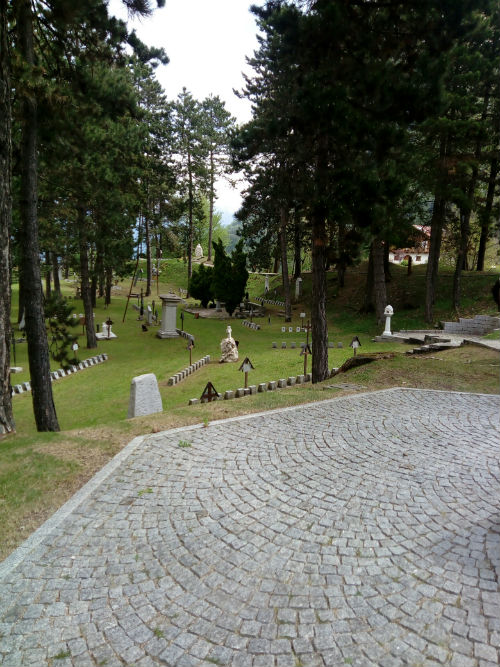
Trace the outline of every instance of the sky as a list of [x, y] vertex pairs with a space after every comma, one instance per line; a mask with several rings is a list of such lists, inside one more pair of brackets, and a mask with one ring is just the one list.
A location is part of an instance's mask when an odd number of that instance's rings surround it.
[[[156, 76], [170, 100], [175, 99], [184, 86], [199, 101], [211, 95], [218, 96], [225, 102], [227, 110], [242, 124], [251, 118], [250, 102], [235, 97], [232, 89], [241, 90], [244, 85], [243, 72], [252, 73], [245, 60], [258, 48], [257, 29], [253, 15], [249, 10], [251, 4], [262, 5], [264, 0], [166, 0], [164, 8], [155, 10], [151, 17], [131, 20], [121, 0], [109, 0], [108, 12], [128, 22], [129, 29], [135, 28], [139, 38], [149, 46], [163, 47], [170, 60], [169, 65], [157, 67]], [[217, 185], [218, 197], [215, 208], [223, 213], [223, 225], [231, 222], [233, 213], [239, 208], [241, 202], [240, 187], [235, 189], [222, 180]]]

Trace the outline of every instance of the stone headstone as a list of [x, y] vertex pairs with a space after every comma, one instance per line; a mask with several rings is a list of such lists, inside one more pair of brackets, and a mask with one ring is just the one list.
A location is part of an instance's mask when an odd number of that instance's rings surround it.
[[153, 313], [152, 309], [150, 305], [148, 305], [147, 308], [147, 323], [148, 325], [152, 325], [153, 321]]
[[155, 413], [162, 412], [162, 401], [155, 374], [150, 373], [134, 377], [131, 383], [129, 405], [127, 418], [131, 418]]
[[342, 342], [338, 342], [337, 347], [338, 348], [340, 349], [343, 348], [343, 344]]
[[199, 259], [203, 257], [203, 250], [201, 245], [199, 244], [198, 243], [195, 249], [195, 255], [196, 259]]

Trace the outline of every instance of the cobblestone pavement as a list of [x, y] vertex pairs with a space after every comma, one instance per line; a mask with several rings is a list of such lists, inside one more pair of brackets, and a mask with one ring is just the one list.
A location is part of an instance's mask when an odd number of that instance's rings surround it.
[[499, 664], [500, 634], [500, 551], [499, 396], [397, 389], [351, 396], [193, 428], [179, 429], [136, 439], [119, 458], [38, 536], [44, 538], [5, 561], [0, 584], [0, 663], [5, 667], [26, 665], [72, 667], [102, 666], [211, 665], [295, 667], [345, 665], [491, 667]]

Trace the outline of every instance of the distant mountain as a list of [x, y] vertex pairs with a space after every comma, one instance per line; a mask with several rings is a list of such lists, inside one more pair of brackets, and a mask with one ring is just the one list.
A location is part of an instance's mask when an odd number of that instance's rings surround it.
[[222, 226], [226, 226], [230, 225], [233, 221], [234, 216], [234, 212], [229, 210], [221, 211], [217, 208], [217, 212], [221, 214], [221, 222]]

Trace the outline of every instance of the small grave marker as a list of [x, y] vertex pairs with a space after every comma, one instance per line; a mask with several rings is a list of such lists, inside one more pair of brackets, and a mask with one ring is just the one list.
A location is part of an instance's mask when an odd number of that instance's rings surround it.
[[249, 371], [254, 369], [253, 365], [248, 357], [246, 357], [242, 363], [239, 369], [241, 371], [245, 373], [245, 388], [249, 387], [248, 386], [248, 373]]
[[201, 401], [211, 402], [219, 398], [219, 394], [211, 382], [208, 382], [204, 389], [200, 398]]
[[189, 364], [191, 367], [192, 363], [192, 350], [194, 347], [194, 341], [191, 339], [190, 338], [187, 347], [188, 351], [189, 349]]

